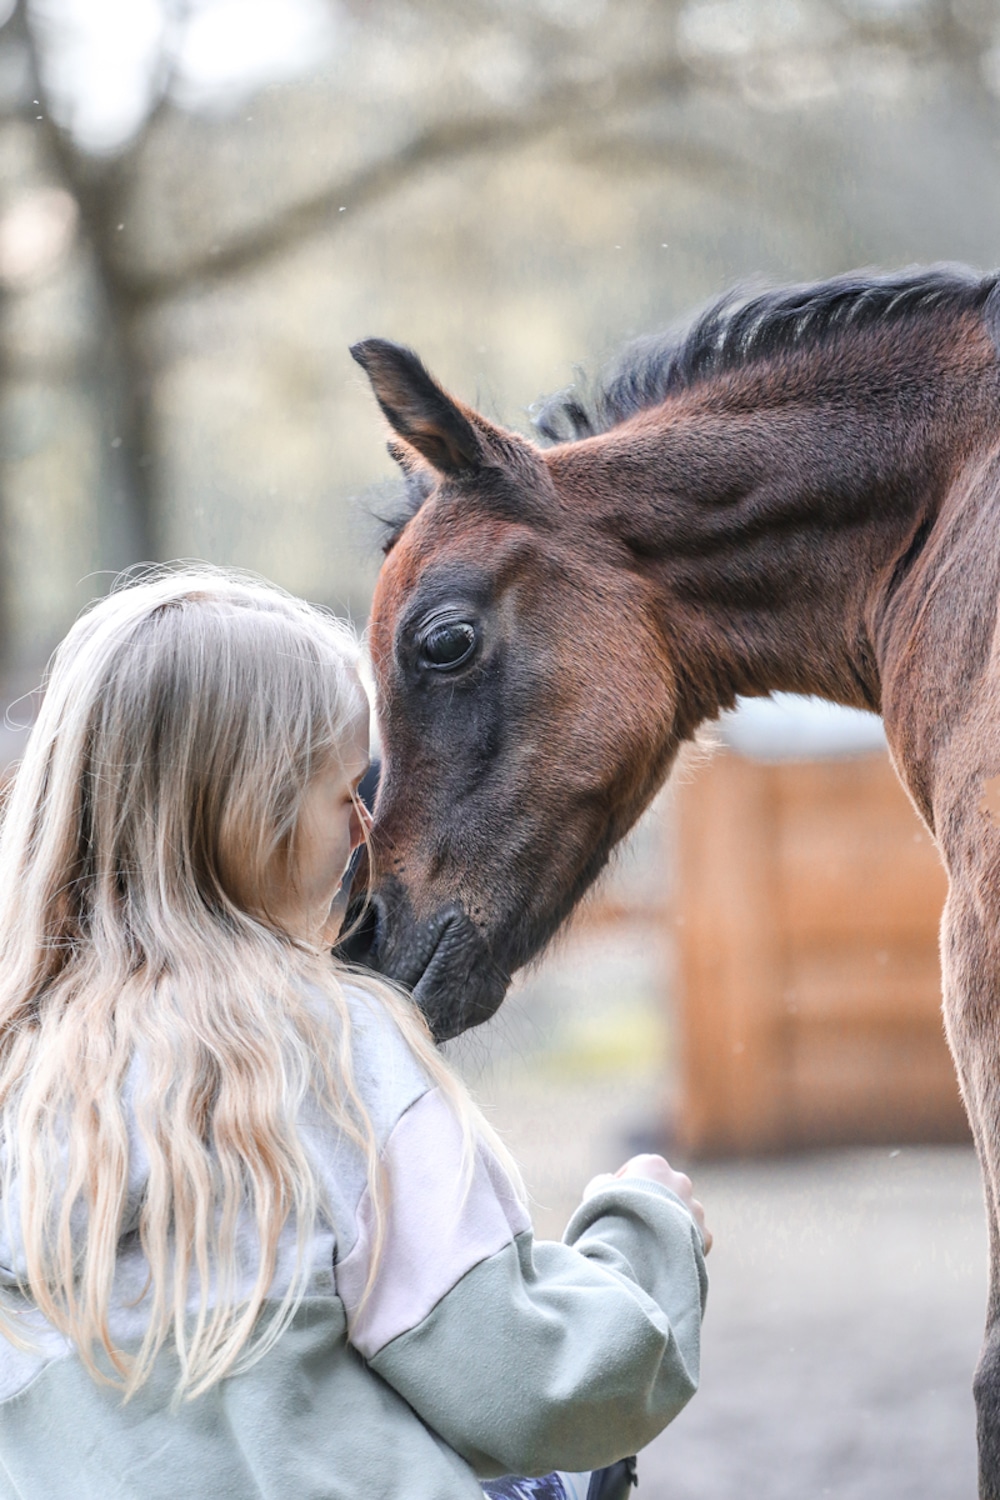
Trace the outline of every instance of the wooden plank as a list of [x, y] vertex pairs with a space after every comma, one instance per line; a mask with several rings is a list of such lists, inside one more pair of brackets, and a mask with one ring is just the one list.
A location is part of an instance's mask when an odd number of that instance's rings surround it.
[[764, 769], [777, 777], [776, 831], [781, 903], [787, 928], [820, 938], [852, 933], [888, 943], [901, 939], [918, 939], [937, 926], [946, 891], [946, 879], [936, 852], [896, 779], [886, 756], [872, 755], [841, 761], [794, 763]]
[[969, 1132], [954, 1075], [939, 1027], [907, 1027], [870, 1025], [864, 1028], [800, 1026], [794, 1030], [791, 1058], [794, 1130], [787, 1144], [798, 1146], [864, 1142], [942, 1142], [966, 1139]]
[[778, 1145], [784, 1136], [786, 1073], [774, 1055], [772, 1020], [780, 1008], [780, 936], [774, 916], [773, 826], [773, 781], [751, 763], [732, 759], [720, 773], [714, 761], [698, 776], [699, 795], [682, 795], [678, 811], [684, 894], [676, 925], [680, 968], [689, 1000], [681, 1033], [681, 1126], [684, 1147], [698, 1154], [720, 1149], [744, 1134], [759, 1142]]
[[940, 1009], [940, 979], [936, 930], [923, 930], [910, 944], [897, 939], [882, 943], [865, 933], [859, 938], [845, 925], [837, 943], [836, 936], [824, 945], [802, 944], [801, 934], [787, 934], [788, 947], [783, 997], [785, 1012], [803, 1024], [822, 1022], [857, 1026], [894, 1024], [904, 1026], [922, 1022], [944, 1037]]

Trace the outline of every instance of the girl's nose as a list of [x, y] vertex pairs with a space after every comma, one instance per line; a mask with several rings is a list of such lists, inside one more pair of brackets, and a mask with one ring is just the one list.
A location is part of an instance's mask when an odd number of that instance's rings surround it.
[[365, 834], [372, 826], [372, 814], [362, 801], [359, 799], [355, 800], [351, 823], [351, 847], [352, 853], [364, 840]]

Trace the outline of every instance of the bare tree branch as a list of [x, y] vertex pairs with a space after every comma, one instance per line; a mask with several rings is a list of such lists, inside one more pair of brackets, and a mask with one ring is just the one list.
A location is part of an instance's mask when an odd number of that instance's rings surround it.
[[[485, 149], [503, 151], [566, 128], [592, 114], [592, 105], [585, 87], [554, 89], [533, 111], [495, 111], [471, 120], [466, 118], [438, 124], [425, 129], [394, 154], [332, 184], [219, 248], [162, 272], [144, 273], [121, 264], [118, 275], [136, 305], [152, 305], [193, 289], [213, 286], [279, 258], [303, 239], [329, 228], [336, 220], [342, 204], [361, 209], [389, 196], [418, 170], [480, 153]], [[691, 76], [681, 64], [628, 75], [619, 80], [619, 91], [635, 104], [687, 86]]]

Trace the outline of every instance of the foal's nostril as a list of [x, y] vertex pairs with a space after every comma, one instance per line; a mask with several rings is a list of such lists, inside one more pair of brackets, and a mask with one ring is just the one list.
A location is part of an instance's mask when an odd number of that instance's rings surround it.
[[341, 937], [335, 950], [336, 954], [345, 961], [373, 968], [378, 968], [378, 954], [380, 946], [381, 926], [379, 912], [375, 901], [359, 897], [351, 901], [345, 919]]

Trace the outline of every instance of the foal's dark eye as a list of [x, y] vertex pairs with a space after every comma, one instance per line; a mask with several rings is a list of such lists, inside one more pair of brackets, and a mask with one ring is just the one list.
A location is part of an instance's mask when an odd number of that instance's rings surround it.
[[452, 670], [465, 663], [472, 656], [477, 644], [477, 632], [475, 626], [468, 621], [446, 620], [431, 625], [420, 637], [420, 653], [425, 664], [439, 670]]

